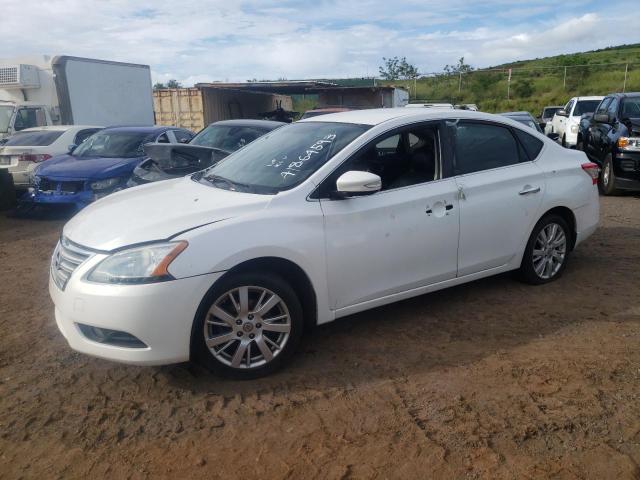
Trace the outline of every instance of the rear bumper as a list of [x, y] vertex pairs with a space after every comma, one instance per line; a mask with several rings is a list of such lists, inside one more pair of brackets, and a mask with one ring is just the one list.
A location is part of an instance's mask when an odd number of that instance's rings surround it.
[[19, 162], [16, 166], [9, 168], [9, 172], [12, 174], [14, 185], [19, 188], [27, 188], [31, 182], [30, 178], [33, 171], [39, 164], [31, 162]]

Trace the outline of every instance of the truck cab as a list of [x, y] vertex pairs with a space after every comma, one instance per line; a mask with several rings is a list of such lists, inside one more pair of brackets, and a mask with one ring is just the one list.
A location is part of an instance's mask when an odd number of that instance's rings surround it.
[[631, 190], [640, 191], [640, 92], [634, 93], [617, 93], [606, 96], [599, 105], [586, 126], [583, 142], [583, 148], [588, 157], [600, 166], [599, 188], [604, 195], [611, 195], [616, 193], [620, 190]]
[[53, 124], [51, 116], [47, 106], [32, 102], [20, 102], [4, 101], [0, 100], [0, 146], [9, 137], [16, 132], [29, 128], [44, 126], [48, 126]]

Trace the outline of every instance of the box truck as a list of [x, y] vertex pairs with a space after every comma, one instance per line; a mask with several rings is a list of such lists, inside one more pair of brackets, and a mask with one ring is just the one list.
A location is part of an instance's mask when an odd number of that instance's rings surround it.
[[149, 66], [68, 56], [38, 56], [9, 59], [0, 59], [0, 142], [17, 131], [32, 127], [61, 124], [66, 125], [80, 124], [89, 125], [154, 125], [152, 86]]

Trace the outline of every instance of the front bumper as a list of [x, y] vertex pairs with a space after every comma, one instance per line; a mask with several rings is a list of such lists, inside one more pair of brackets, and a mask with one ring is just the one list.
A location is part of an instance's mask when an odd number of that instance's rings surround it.
[[615, 187], [619, 189], [628, 190], [640, 191], [640, 152], [619, 151], [615, 156], [614, 165], [613, 165], [616, 178]]
[[[189, 361], [191, 329], [198, 306], [210, 287], [223, 273], [214, 273], [170, 281], [143, 285], [107, 285], [87, 282], [81, 278], [105, 256], [95, 255], [75, 270], [63, 291], [54, 283], [50, 274], [49, 291], [55, 306], [56, 324], [72, 349], [88, 355], [124, 363], [143, 365], [159, 365]], [[86, 337], [79, 328], [78, 323], [86, 325], [129, 333], [146, 344], [145, 348], [130, 348], [97, 342]]]

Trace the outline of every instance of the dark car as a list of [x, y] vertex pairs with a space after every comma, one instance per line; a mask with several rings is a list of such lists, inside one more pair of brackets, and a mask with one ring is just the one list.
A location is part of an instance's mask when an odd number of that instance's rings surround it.
[[536, 120], [529, 112], [525, 111], [520, 111], [516, 112], [504, 112], [499, 114], [501, 115], [510, 118], [531, 128], [541, 133], [543, 133], [541, 128]]
[[169, 145], [157, 143], [145, 145], [144, 150], [147, 158], [136, 167], [126, 185], [132, 186], [184, 176], [202, 170], [211, 166], [242, 147], [269, 132], [285, 124], [274, 121], [245, 119], [243, 120], [225, 120], [213, 123], [202, 130], [187, 144]]
[[185, 138], [190, 138], [194, 135], [187, 130], [164, 126], [162, 127], [113, 127], [104, 129], [92, 135], [69, 153], [57, 156], [43, 163], [34, 173], [34, 185], [21, 201], [39, 204], [74, 204], [79, 209], [97, 199], [127, 187], [126, 183], [135, 167], [143, 158], [143, 144], [153, 142], [175, 143]]
[[599, 180], [600, 191], [606, 195], [616, 194], [620, 190], [640, 190], [640, 92], [634, 93], [616, 93], [608, 95], [602, 100], [591, 118], [585, 118], [585, 124], [583, 128], [582, 148], [591, 160], [598, 164], [601, 169]]
[[544, 131], [546, 124], [553, 119], [555, 113], [563, 109], [563, 106], [545, 106], [542, 111], [539, 120], [539, 124], [540, 128]]

